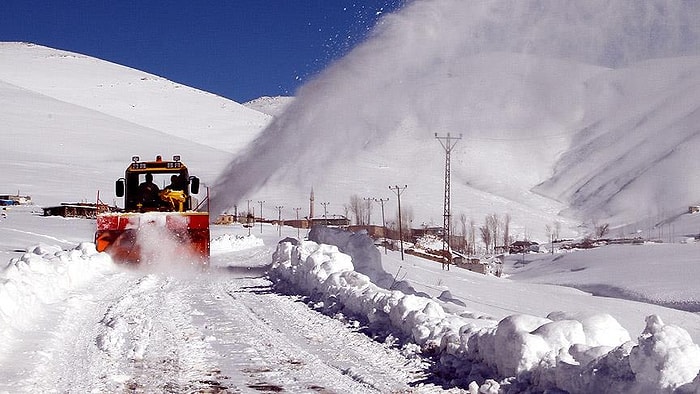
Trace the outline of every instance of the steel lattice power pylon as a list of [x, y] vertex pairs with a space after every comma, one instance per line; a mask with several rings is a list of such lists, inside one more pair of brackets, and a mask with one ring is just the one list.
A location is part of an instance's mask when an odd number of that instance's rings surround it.
[[449, 271], [449, 265], [451, 262], [451, 256], [449, 242], [451, 238], [450, 229], [451, 229], [450, 196], [450, 182], [451, 176], [450, 169], [451, 165], [450, 160], [451, 152], [461, 136], [452, 138], [449, 132], [446, 136], [439, 136], [435, 132], [435, 138], [440, 142], [446, 153], [444, 184], [445, 185], [444, 192], [443, 235], [443, 250], [445, 253], [445, 257], [448, 258], [447, 264], [447, 268]]

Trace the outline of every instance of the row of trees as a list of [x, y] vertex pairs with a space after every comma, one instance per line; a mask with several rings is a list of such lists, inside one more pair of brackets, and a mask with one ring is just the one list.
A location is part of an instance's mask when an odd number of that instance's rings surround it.
[[[511, 232], [511, 215], [507, 213], [502, 215], [494, 213], [486, 215], [483, 221], [480, 225], [472, 218], [461, 212], [456, 221], [452, 219], [451, 238], [451, 247], [469, 255], [473, 255], [482, 252], [487, 254], [504, 253], [515, 240]], [[352, 195], [349, 204], [344, 205], [345, 217], [352, 218], [355, 225], [370, 225], [375, 199], [363, 198], [357, 195]], [[414, 216], [411, 206], [402, 206], [402, 222], [404, 234], [409, 235]], [[545, 232], [548, 238], [554, 240], [560, 239], [561, 227], [561, 222], [554, 222], [545, 226]], [[398, 216], [386, 219], [386, 227], [391, 230], [398, 230]], [[601, 226], [595, 230], [604, 234], [607, 226]]]
[[510, 232], [511, 216], [507, 214], [500, 216], [494, 213], [486, 216], [482, 225], [477, 227], [475, 220], [472, 218], [467, 218], [466, 214], [463, 213], [459, 215], [459, 223], [461, 232], [457, 241], [457, 245], [452, 246], [470, 255], [477, 253], [477, 239], [481, 241], [485, 248], [485, 253], [496, 253], [508, 247], [512, 241], [512, 237]]

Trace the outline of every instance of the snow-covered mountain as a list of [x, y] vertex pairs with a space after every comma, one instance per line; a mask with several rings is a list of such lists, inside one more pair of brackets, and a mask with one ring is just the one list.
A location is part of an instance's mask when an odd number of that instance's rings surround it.
[[235, 102], [140, 71], [82, 55], [26, 43], [0, 43], [0, 117], [3, 121], [0, 165], [3, 169], [3, 193], [31, 194], [38, 204], [55, 204], [61, 201], [94, 200], [97, 190], [101, 191], [103, 199], [111, 202], [114, 180], [121, 176], [133, 155], [148, 158], [178, 154], [205, 183], [211, 183], [226, 163], [252, 139], [269, 122], [270, 116], [249, 109]]
[[[329, 202], [329, 214], [343, 214], [350, 195], [391, 199], [385, 214], [390, 221], [395, 213], [395, 198], [387, 186], [408, 184], [402, 202], [413, 218], [412, 225], [441, 224], [445, 152], [432, 133], [462, 135], [452, 154], [452, 212], [455, 218], [463, 214], [479, 223], [487, 213], [511, 214], [513, 235], [541, 237], [546, 225], [561, 221], [569, 235], [581, 221], [644, 222], [647, 227], [697, 201], [698, 170], [691, 153], [697, 151], [697, 101], [692, 86], [698, 82], [700, 58], [688, 57], [643, 62], [619, 70], [567, 61], [507, 53], [480, 54], [433, 66], [408, 85], [400, 79], [387, 82], [382, 90], [373, 89], [379, 82], [357, 84], [351, 69], [342, 62], [300, 91], [298, 98], [262, 98], [246, 106], [149, 74], [82, 55], [24, 43], [0, 44], [0, 113], [6, 124], [1, 159], [6, 193], [32, 194], [38, 204], [54, 204], [60, 201], [93, 200], [99, 189], [104, 200], [111, 201], [113, 181], [121, 175], [131, 155], [179, 154], [208, 185], [218, 176], [233, 183], [216, 185], [212, 192], [232, 203], [237, 199], [265, 200], [268, 206], [284, 205], [283, 216], [293, 217], [292, 207], [308, 207], [309, 192], [313, 187], [318, 202]], [[331, 80], [335, 83], [332, 98], [324, 87]], [[380, 219], [379, 206], [373, 207], [374, 222]], [[237, 155], [229, 170], [223, 168]]]
[[294, 99], [293, 97], [283, 96], [276, 96], [274, 97], [265, 96], [243, 103], [244, 106], [274, 117], [281, 115]]
[[695, 3], [603, 1], [573, 2], [540, 1], [536, 2], [434, 0], [408, 3], [401, 11], [385, 16], [370, 38], [300, 89], [286, 112], [272, 123], [218, 181], [215, 207], [223, 208], [232, 202], [284, 189], [284, 195], [299, 198], [313, 186], [317, 196], [330, 201], [334, 213], [341, 213], [345, 200], [335, 200], [338, 188], [367, 197], [392, 196], [386, 186], [408, 184], [404, 198], [415, 214], [414, 223], [442, 223], [444, 151], [433, 135], [462, 135], [452, 154], [452, 215], [457, 218], [462, 212], [479, 222], [487, 213], [510, 214], [517, 233], [541, 236], [545, 225], [560, 220], [568, 227], [578, 223], [635, 224], [630, 230], [662, 220], [665, 213], [675, 215], [697, 201], [698, 167], [692, 156], [698, 145], [697, 95], [700, 31], [694, 20], [700, 13]]

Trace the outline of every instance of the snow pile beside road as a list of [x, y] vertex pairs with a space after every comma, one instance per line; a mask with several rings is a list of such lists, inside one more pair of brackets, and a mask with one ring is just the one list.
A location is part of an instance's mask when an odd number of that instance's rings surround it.
[[93, 243], [81, 243], [72, 250], [64, 251], [58, 246], [37, 245], [29, 249], [27, 253], [18, 258], [11, 259], [10, 263], [0, 274], [0, 335], [7, 335], [10, 328], [21, 329], [27, 327], [38, 313], [42, 305], [62, 300], [71, 289], [93, 280], [96, 276], [116, 268], [108, 254], [97, 252]]
[[693, 391], [700, 389], [700, 349], [683, 328], [665, 324], [656, 316], [650, 316], [637, 345], [632, 342], [629, 333], [612, 317], [606, 314], [580, 316], [559, 312], [552, 313], [546, 318], [514, 314], [489, 327], [480, 321], [446, 313], [440, 304], [430, 299], [379, 287], [367, 276], [354, 270], [352, 258], [339, 251], [339, 247], [308, 241], [282, 242], [277, 246], [270, 275], [274, 281], [290, 286], [296, 291], [323, 302], [325, 307], [360, 320], [374, 333], [390, 333], [405, 343], [413, 343], [438, 360], [438, 373], [454, 384], [464, 387], [475, 381], [482, 384], [482, 388], [524, 390], [531, 388], [543, 390], [556, 388], [573, 392], [662, 392], [677, 389]]
[[374, 245], [374, 241], [364, 231], [355, 233], [336, 228], [321, 226], [315, 226], [310, 231], [308, 237], [309, 240], [322, 244], [336, 245], [339, 251], [350, 256], [353, 260], [354, 270], [368, 276], [372, 282], [381, 287], [386, 288], [395, 288], [400, 287], [405, 292], [413, 293], [413, 291], [407, 283], [397, 284], [392, 276], [383, 270], [381, 263], [381, 254]]

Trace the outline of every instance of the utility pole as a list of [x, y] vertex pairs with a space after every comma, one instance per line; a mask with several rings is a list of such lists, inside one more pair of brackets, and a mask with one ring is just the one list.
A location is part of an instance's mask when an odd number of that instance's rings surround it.
[[327, 206], [331, 203], [329, 202], [322, 202], [320, 203], [324, 208], [324, 216], [323, 214], [324, 220], [324, 225], [328, 225], [327, 216]]
[[402, 262], [404, 259], [403, 236], [402, 231], [402, 227], [401, 206], [400, 199], [401, 193], [407, 188], [407, 184], [402, 187], [396, 186], [393, 187], [389, 186], [389, 189], [396, 193], [398, 202], [398, 208], [399, 230], [400, 246], [401, 256]]
[[300, 238], [300, 230], [301, 224], [299, 220], [299, 212], [302, 208], [301, 207], [293, 208], [296, 212], [296, 217], [297, 225], [296, 223], [297, 231], [297, 238]]
[[446, 153], [444, 183], [444, 192], [443, 235], [443, 252], [448, 260], [447, 261], [447, 267], [448, 271], [451, 263], [451, 259], [450, 244], [451, 236], [450, 232], [451, 226], [450, 199], [450, 180], [451, 176], [450, 169], [450, 156], [453, 149], [456, 144], [461, 137], [451, 137], [449, 132], [444, 138], [435, 133], [435, 137], [444, 149]]
[[315, 202], [313, 186], [311, 189], [310, 195], [309, 212], [308, 220], [309, 218], [309, 227], [310, 229], [314, 216], [314, 200]]
[[260, 231], [262, 235], [263, 229], [262, 223], [263, 221], [263, 203], [266, 201], [262, 200], [257, 202], [260, 204]]
[[281, 230], [282, 226], [281, 215], [281, 211], [283, 207], [284, 206], [278, 206], [274, 207], [278, 210], [278, 236], [281, 237]]
[[382, 222], [384, 241], [384, 246], [385, 254], [387, 254], [386, 241], [386, 228], [384, 210], [384, 203], [388, 201], [389, 200], [388, 198], [384, 199], [378, 199], [374, 199], [375, 202], [379, 202], [381, 205], [382, 218]]

